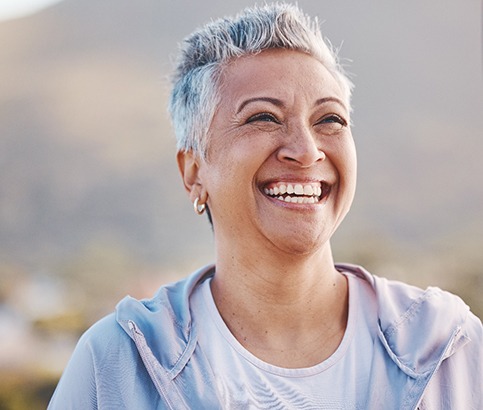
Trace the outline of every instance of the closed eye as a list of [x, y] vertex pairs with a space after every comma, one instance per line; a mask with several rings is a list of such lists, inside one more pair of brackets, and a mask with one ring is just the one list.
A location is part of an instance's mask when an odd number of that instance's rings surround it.
[[258, 113], [248, 118], [246, 122], [249, 123], [260, 121], [261, 122], [273, 122], [279, 124], [280, 124], [280, 122], [273, 114], [267, 113]]

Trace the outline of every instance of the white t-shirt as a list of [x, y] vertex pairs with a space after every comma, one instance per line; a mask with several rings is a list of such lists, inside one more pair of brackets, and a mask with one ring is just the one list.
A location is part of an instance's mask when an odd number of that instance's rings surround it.
[[317, 365], [307, 368], [290, 369], [278, 367], [260, 360], [243, 347], [230, 332], [219, 313], [213, 299], [210, 286], [211, 279], [207, 280], [196, 289], [190, 301], [193, 319], [197, 325], [199, 336], [199, 348], [208, 359], [216, 380], [216, 390], [223, 408], [228, 409], [331, 409], [365, 409], [365, 401], [369, 387], [369, 376], [372, 359], [374, 339], [376, 335], [376, 307], [370, 295], [372, 291], [365, 281], [347, 274], [349, 287], [349, 310], [347, 327], [341, 344], [331, 356]]

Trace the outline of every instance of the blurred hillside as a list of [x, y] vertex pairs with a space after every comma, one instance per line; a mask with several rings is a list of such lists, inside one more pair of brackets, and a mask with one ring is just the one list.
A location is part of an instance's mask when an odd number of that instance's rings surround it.
[[[27, 360], [42, 351], [47, 359], [57, 356], [55, 371], [62, 368], [80, 331], [113, 307], [126, 291], [138, 297], [150, 295], [157, 286], [213, 259], [211, 232], [205, 219], [196, 217], [183, 190], [175, 162], [174, 139], [166, 113], [167, 79], [178, 42], [196, 27], [210, 19], [232, 13], [252, 2], [211, 0], [200, 2], [164, 0], [67, 0], [34, 16], [0, 23], [0, 328], [21, 323], [15, 337], [1, 342], [3, 352], [17, 351]], [[359, 153], [359, 181], [357, 197], [351, 213], [335, 239], [336, 259], [364, 264], [376, 273], [424, 286], [431, 283], [459, 293], [482, 317], [483, 190], [480, 183], [483, 172], [483, 86], [482, 82], [481, 3], [475, 0], [444, 5], [435, 0], [416, 5], [394, 1], [371, 6], [357, 2], [298, 1], [307, 13], [319, 15], [325, 33], [338, 48], [355, 82], [353, 129]], [[15, 343], [34, 335], [44, 341], [36, 347]], [[7, 352], [0, 357], [0, 368], [12, 366]], [[71, 326], [63, 336], [52, 330]], [[49, 356], [46, 345], [56, 350]]]
[[144, 22], [163, 12], [147, 7], [137, 18], [132, 12], [137, 6], [111, 4], [117, 15], [98, 2], [71, 2], [62, 4], [33, 17], [0, 24], [0, 35], [6, 45], [0, 52], [2, 85], [0, 119], [1, 128], [0, 199], [1, 248], [5, 258], [37, 267], [77, 253], [90, 241], [117, 242], [141, 258], [176, 262], [177, 250], [186, 244], [188, 252], [197, 254], [199, 245], [187, 240], [179, 228], [187, 222], [179, 207], [184, 201], [174, 159], [174, 146], [165, 112], [164, 56], [158, 51], [159, 33], [146, 27]]

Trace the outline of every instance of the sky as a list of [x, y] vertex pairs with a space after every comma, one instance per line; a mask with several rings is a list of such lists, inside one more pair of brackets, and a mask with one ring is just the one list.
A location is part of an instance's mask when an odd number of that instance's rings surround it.
[[62, 0], [2, 0], [0, 3], [0, 21], [8, 20], [23, 17], [32, 14], [52, 5], [61, 1]]

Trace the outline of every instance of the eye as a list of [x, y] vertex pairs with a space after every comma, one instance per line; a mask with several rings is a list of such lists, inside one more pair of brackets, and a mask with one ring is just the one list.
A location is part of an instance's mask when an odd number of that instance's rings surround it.
[[317, 124], [338, 124], [342, 127], [348, 126], [347, 125], [347, 121], [343, 118], [340, 116], [336, 114], [331, 114], [324, 117], [317, 122]]
[[272, 122], [280, 125], [280, 121], [272, 114], [268, 113], [263, 112], [265, 113], [259, 113], [252, 116], [248, 118], [246, 122], [248, 123], [257, 122]]

